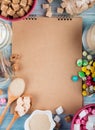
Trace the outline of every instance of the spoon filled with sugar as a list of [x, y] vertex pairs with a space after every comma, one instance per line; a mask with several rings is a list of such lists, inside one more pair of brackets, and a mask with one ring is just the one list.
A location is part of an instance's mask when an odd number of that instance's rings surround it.
[[10, 130], [15, 121], [19, 118], [23, 116], [28, 113], [31, 109], [32, 105], [32, 99], [30, 95], [23, 95], [23, 96], [18, 98], [16, 102], [16, 106], [14, 110], [14, 115], [11, 121], [6, 129], [6, 130]]
[[14, 101], [24, 93], [25, 87], [25, 83], [23, 79], [21, 78], [15, 78], [10, 84], [9, 88], [8, 89], [8, 100], [7, 104], [2, 113], [0, 116], [0, 124], [2, 124], [2, 122], [4, 119], [6, 113], [11, 103]]

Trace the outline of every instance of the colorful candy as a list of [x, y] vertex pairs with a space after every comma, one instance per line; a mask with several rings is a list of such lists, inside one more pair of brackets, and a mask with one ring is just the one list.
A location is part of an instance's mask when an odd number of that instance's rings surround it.
[[6, 98], [0, 98], [0, 105], [5, 105], [7, 101]]
[[74, 121], [74, 130], [94, 130], [95, 124], [95, 107], [88, 107], [88, 108], [81, 110], [80, 113], [79, 113]]
[[85, 77], [85, 73], [83, 71], [79, 71], [81, 72], [78, 72], [79, 77], [81, 78]]
[[77, 62], [77, 66], [81, 67], [82, 65], [82, 59], [78, 59]]
[[80, 78], [76, 75], [75, 75], [73, 76], [72, 77], [72, 81], [77, 82], [79, 79]]

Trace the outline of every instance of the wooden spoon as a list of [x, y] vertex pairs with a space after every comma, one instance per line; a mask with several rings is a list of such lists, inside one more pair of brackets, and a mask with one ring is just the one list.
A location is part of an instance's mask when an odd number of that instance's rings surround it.
[[[18, 116], [20, 115], [15, 111], [14, 110], [14, 115], [10, 123], [6, 129], [6, 130], [10, 130], [12, 126], [17, 119], [21, 117], [22, 116]], [[26, 96], [30, 97], [30, 107], [27, 113], [24, 114], [24, 115], [28, 113], [31, 109], [32, 105], [32, 99], [30, 95], [28, 96], [29, 95], [24, 95], [21, 97], [28, 97]]]
[[11, 83], [8, 89], [8, 100], [7, 104], [2, 113], [0, 116], [0, 124], [2, 124], [2, 122], [9, 107], [11, 103], [17, 99], [18, 97], [22, 95], [25, 89], [25, 83], [23, 79], [21, 78], [15, 78]]

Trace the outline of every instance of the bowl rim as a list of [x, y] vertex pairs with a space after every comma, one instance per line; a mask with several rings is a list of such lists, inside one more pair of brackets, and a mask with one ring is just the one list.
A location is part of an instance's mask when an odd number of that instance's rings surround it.
[[52, 117], [52, 112], [49, 110], [40, 110], [36, 109], [38, 110], [34, 110], [31, 114], [26, 120], [24, 124], [24, 128], [25, 130], [29, 130], [29, 122], [31, 118], [35, 115], [40, 114], [42, 115], [43, 114], [47, 115], [51, 124], [50, 129], [49, 130], [55, 129], [54, 128], [56, 125]]
[[82, 107], [77, 111], [73, 118], [71, 125], [71, 130], [74, 130], [74, 127], [73, 129], [74, 125], [74, 122], [79, 113], [83, 110], [90, 107], [95, 107], [95, 104], [93, 103], [91, 104], [89, 104]]
[[27, 14], [19, 18], [12, 19], [5, 17], [1, 15], [0, 16], [1, 19], [6, 20], [11, 22], [15, 22], [18, 21], [23, 20], [29, 16], [31, 14], [35, 7], [37, 2], [37, 0], [33, 0], [33, 4], [31, 8]]

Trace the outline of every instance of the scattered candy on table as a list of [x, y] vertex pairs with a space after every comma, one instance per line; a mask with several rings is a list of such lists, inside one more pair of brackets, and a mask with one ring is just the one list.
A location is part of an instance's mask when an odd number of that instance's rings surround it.
[[72, 77], [72, 81], [77, 82], [79, 79], [80, 78], [76, 75], [75, 75], [73, 76]]
[[0, 98], [0, 105], [5, 105], [7, 102], [6, 98]]
[[72, 116], [70, 115], [66, 115], [68, 116], [64, 116], [66, 117], [64, 118], [66, 122], [70, 123], [72, 120]]

